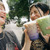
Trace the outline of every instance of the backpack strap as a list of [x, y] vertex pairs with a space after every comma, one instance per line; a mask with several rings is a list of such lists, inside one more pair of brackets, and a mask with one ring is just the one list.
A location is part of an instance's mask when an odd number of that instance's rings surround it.
[[12, 42], [15, 46], [19, 48], [19, 50], [21, 50], [22, 47], [21, 46], [16, 36], [13, 31], [3, 31], [7, 33], [6, 34], [10, 40], [10, 42]]

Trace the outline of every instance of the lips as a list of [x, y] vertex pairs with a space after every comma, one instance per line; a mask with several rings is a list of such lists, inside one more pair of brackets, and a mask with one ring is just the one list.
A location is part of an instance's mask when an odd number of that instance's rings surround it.
[[0, 16], [0, 18], [4, 19], [4, 16]]
[[35, 15], [31, 15], [33, 16], [30, 16], [32, 20], [33, 20], [37, 19], [37, 16]]
[[4, 16], [1, 16], [1, 18], [4, 18]]
[[6, 16], [6, 12], [1, 10], [0, 11], [0, 18], [5, 18]]
[[2, 13], [4, 14], [0, 14], [0, 18], [5, 19], [6, 18], [6, 14]]

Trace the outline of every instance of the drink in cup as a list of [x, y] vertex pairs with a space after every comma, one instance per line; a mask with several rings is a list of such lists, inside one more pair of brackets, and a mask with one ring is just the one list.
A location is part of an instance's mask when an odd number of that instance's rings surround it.
[[34, 21], [28, 22], [24, 24], [24, 25], [28, 32], [28, 37], [29, 35], [30, 40], [33, 40], [31, 41], [38, 39], [39, 37], [36, 24], [36, 20]]
[[50, 29], [47, 30], [46, 27], [50, 26], [50, 15], [46, 15], [48, 16], [44, 16], [37, 19], [37, 23], [38, 23], [43, 34], [43, 35], [50, 34]]

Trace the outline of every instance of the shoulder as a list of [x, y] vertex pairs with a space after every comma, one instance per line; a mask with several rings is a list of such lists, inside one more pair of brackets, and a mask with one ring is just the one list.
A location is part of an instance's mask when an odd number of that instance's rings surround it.
[[4, 30], [3, 32], [5, 32], [5, 33], [9, 38], [10, 39], [18, 45], [16, 46], [20, 49], [18, 50], [21, 50], [22, 47], [19, 42], [17, 38], [17, 37], [14, 32], [10, 30], [11, 31], [7, 30], [9, 31]]
[[3, 31], [6, 35], [9, 34], [10, 36], [14, 36], [12, 37], [16, 36], [14, 32], [11, 30], [5, 30]]

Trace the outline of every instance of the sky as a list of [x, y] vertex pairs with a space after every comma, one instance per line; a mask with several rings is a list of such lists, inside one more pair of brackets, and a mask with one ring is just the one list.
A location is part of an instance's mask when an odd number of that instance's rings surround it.
[[9, 8], [7, 2], [6, 1], [8, 0], [2, 0], [6, 10], [6, 14], [7, 13], [9, 12]]

